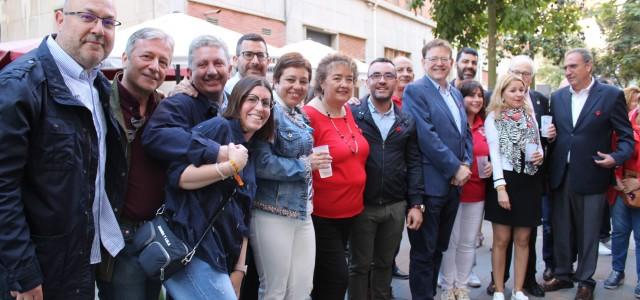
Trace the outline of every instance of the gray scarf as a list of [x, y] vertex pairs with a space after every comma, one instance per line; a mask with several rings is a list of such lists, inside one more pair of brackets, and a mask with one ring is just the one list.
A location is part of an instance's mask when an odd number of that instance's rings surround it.
[[[515, 172], [520, 173], [523, 155], [527, 143], [539, 144], [539, 139], [536, 125], [531, 116], [525, 112], [524, 108], [518, 108], [516, 109], [507, 109], [500, 112], [500, 118], [496, 118], [496, 127], [498, 132], [500, 151], [512, 165]], [[530, 162], [525, 161], [524, 173], [530, 175], [534, 175], [539, 167]]]

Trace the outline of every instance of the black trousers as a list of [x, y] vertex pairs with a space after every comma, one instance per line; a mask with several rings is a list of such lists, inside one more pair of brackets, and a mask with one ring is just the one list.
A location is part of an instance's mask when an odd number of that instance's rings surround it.
[[344, 300], [348, 285], [348, 268], [346, 256], [346, 249], [354, 217], [349, 218], [337, 219], [324, 218], [312, 215], [316, 238], [316, 259], [313, 282], [312, 299], [317, 300]]

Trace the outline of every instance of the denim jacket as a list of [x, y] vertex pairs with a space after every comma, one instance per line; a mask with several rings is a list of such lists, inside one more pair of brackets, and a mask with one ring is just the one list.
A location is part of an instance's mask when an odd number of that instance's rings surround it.
[[304, 220], [310, 212], [309, 208], [311, 176], [310, 164], [307, 158], [313, 146], [312, 130], [308, 123], [308, 119], [303, 115], [302, 122], [296, 123], [286, 115], [290, 109], [278, 101], [273, 110], [276, 123], [276, 134], [273, 142], [259, 141], [252, 143], [251, 155], [255, 158], [256, 166], [257, 193], [253, 204], [254, 208], [279, 215]]

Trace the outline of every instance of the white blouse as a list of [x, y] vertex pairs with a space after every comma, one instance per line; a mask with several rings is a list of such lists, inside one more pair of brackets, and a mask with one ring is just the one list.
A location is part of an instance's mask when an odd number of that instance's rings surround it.
[[[510, 162], [500, 151], [499, 141], [497, 129], [495, 123], [495, 119], [494, 112], [490, 112], [487, 116], [484, 124], [486, 137], [489, 148], [491, 161], [493, 168], [493, 173], [494, 187], [497, 187], [501, 185], [506, 185], [503, 175], [503, 170], [513, 171], [513, 166]], [[540, 142], [540, 138], [538, 138], [538, 149], [541, 154], [544, 155], [543, 147]], [[535, 119], [532, 119], [537, 129], [538, 125]], [[538, 133], [539, 135], [539, 130], [537, 130]]]

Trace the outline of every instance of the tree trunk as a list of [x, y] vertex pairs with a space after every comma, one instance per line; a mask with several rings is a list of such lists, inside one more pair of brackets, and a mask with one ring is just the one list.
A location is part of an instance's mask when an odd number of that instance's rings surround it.
[[488, 67], [489, 71], [488, 78], [488, 89], [493, 91], [496, 81], [496, 68], [497, 64], [496, 57], [496, 41], [497, 29], [496, 6], [496, 0], [487, 0], [488, 16]]

